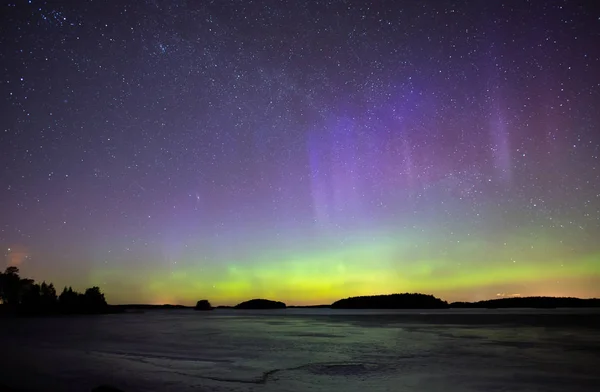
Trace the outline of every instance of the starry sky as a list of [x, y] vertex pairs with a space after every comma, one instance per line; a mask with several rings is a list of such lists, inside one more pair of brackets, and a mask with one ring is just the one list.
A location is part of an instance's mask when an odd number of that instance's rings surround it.
[[231, 304], [263, 296], [293, 304], [327, 303], [346, 296], [400, 292], [425, 292], [450, 300], [477, 300], [516, 295], [600, 296], [600, 12], [593, 1], [276, 1], [226, 0], [64, 1], [4, 1], [0, 13], [0, 245], [5, 265], [18, 265], [23, 275], [80, 289], [99, 284], [110, 303], [192, 303], [205, 297], [215, 304]]

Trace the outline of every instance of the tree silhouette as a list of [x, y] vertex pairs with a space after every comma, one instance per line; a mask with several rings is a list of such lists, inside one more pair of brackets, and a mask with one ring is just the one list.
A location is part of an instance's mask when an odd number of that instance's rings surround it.
[[0, 277], [0, 293], [3, 303], [12, 306], [16, 306], [20, 303], [21, 289], [21, 279], [19, 276], [19, 269], [15, 266], [8, 266], [5, 271]]
[[94, 287], [86, 289], [85, 294], [83, 294], [83, 304], [88, 311], [97, 312], [107, 307], [107, 303], [104, 295], [101, 291], [99, 287], [95, 286]]
[[5, 274], [19, 275], [19, 271], [18, 267], [14, 266], [8, 266], [5, 270]]
[[5, 293], [5, 274], [1, 272], [0, 273], [0, 304], [6, 304]]
[[20, 277], [18, 268], [14, 266], [6, 267], [5, 273], [0, 273], [0, 304], [5, 311], [28, 314], [50, 314], [58, 311], [62, 313], [106, 313], [109, 309], [104, 295], [98, 286], [90, 287], [82, 294], [75, 291], [70, 287], [65, 287], [58, 298], [54, 284], [43, 282], [39, 285], [34, 280]]
[[76, 292], [70, 287], [65, 287], [59, 297], [58, 301], [61, 311], [65, 313], [71, 313], [75, 312], [79, 308], [81, 308], [81, 302], [79, 298], [80, 294]]
[[240, 309], [282, 309], [286, 308], [286, 304], [282, 302], [269, 300], [265, 299], [250, 299], [252, 300], [245, 301], [237, 305], [233, 308]]
[[367, 296], [352, 297], [336, 301], [331, 306], [332, 308], [351, 309], [427, 309], [448, 308], [448, 303], [431, 295], [427, 295], [418, 293], [404, 293], [402, 294], [395, 294]]
[[56, 291], [52, 283], [48, 284], [45, 281], [41, 283], [40, 289], [41, 303], [44, 308], [50, 308], [54, 309], [57, 304], [57, 296]]
[[36, 284], [33, 280], [29, 279], [22, 279], [20, 282], [20, 305], [25, 308], [30, 309], [41, 309], [41, 292], [40, 285]]
[[108, 307], [104, 294], [101, 291], [99, 287], [95, 286], [87, 289], [84, 294], [79, 293], [75, 291], [70, 287], [65, 287], [59, 297], [58, 300], [60, 311], [64, 313], [102, 313], [107, 311]]
[[199, 301], [198, 301], [194, 309], [197, 310], [205, 311], [209, 310], [213, 310], [213, 308], [208, 300], [201, 300]]

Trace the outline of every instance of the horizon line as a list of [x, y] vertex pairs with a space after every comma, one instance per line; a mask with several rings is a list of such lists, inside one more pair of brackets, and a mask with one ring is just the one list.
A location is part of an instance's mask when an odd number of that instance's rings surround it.
[[[449, 305], [455, 303], [469, 303], [473, 304], [488, 301], [495, 301], [505, 299], [516, 299], [539, 298], [567, 299], [590, 300], [600, 300], [600, 297], [580, 297], [558, 296], [531, 295], [529, 296], [506, 296], [473, 301], [448, 301], [431, 294], [417, 293], [419, 292], [411, 293], [406, 292], [404, 293], [376, 294], [352, 296], [341, 298], [330, 303], [312, 304], [304, 305], [292, 303], [288, 304], [283, 301], [273, 300], [266, 298], [256, 297], [244, 300], [233, 305], [219, 304], [212, 307], [235, 307], [237, 304], [254, 299], [264, 299], [272, 301], [283, 302], [288, 307], [323, 307], [330, 306], [337, 301], [350, 298], [369, 297], [384, 296], [398, 294], [418, 294], [431, 296], [445, 302]], [[192, 307], [196, 306], [194, 304], [186, 305], [187, 304], [169, 303], [111, 303], [110, 306], [171, 306]], [[204, 299], [209, 300], [205, 298], [201, 298]]]

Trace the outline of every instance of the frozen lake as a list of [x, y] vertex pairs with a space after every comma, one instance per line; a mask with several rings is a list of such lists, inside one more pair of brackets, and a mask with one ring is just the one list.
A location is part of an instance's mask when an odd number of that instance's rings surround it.
[[335, 311], [327, 309], [289, 309], [262, 312], [223, 310], [196, 312], [189, 310], [148, 311], [142, 314], [125, 314], [85, 317], [22, 319], [0, 319], [0, 384], [36, 391], [87, 391], [100, 384], [110, 384], [126, 391], [484, 391], [600, 391], [600, 312], [592, 310], [534, 310], [360, 311]]

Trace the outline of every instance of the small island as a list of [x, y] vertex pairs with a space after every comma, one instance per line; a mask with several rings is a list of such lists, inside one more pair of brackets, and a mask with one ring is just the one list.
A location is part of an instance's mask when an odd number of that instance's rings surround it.
[[402, 294], [395, 294], [367, 296], [352, 297], [335, 301], [330, 308], [339, 309], [445, 309], [449, 307], [447, 302], [433, 296], [429, 295], [414, 293], [406, 293]]
[[586, 299], [567, 297], [513, 297], [509, 298], [501, 298], [489, 300], [485, 300], [476, 302], [454, 302], [449, 306], [453, 308], [484, 308], [488, 309], [507, 308], [536, 308], [541, 309], [564, 308], [589, 308], [600, 307], [600, 299], [594, 298]]
[[234, 307], [236, 309], [252, 309], [256, 310], [261, 309], [286, 309], [286, 304], [282, 302], [269, 300], [265, 299], [252, 299], [239, 304]]
[[211, 305], [209, 301], [204, 299], [197, 302], [196, 307], [195, 305], [194, 310], [199, 311], [210, 311], [214, 309]]

